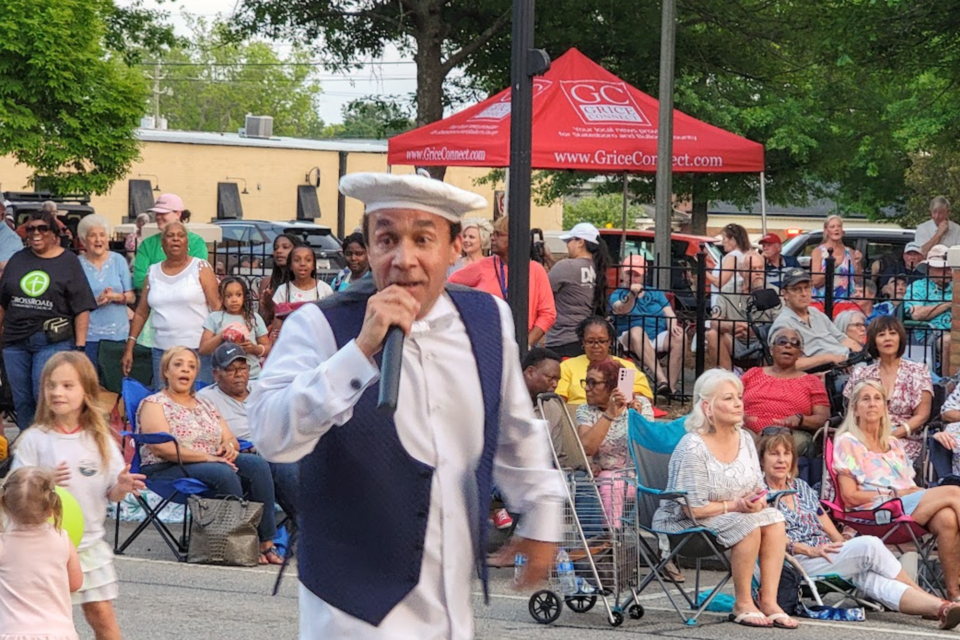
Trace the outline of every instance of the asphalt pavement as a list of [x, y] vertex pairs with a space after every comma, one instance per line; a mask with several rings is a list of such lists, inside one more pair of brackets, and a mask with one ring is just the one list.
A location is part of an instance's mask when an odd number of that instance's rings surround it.
[[[130, 640], [190, 639], [199, 640], [229, 638], [233, 640], [295, 640], [298, 636], [297, 583], [295, 565], [288, 569], [278, 596], [270, 596], [276, 576], [276, 567], [228, 568], [176, 563], [155, 532], [149, 529], [116, 564], [121, 579], [120, 598], [116, 604], [124, 637]], [[894, 640], [898, 638], [960, 638], [960, 632], [939, 632], [935, 623], [893, 613], [869, 613], [866, 623], [833, 623], [803, 620], [799, 631], [749, 629], [726, 622], [723, 615], [706, 612], [696, 627], [683, 625], [659, 589], [651, 587], [640, 596], [646, 613], [641, 620], [627, 619], [619, 628], [611, 628], [599, 604], [587, 613], [577, 614], [564, 607], [559, 619], [551, 625], [536, 624], [528, 612], [529, 594], [519, 594], [512, 589], [512, 569], [494, 569], [492, 574], [490, 606], [484, 606], [478, 584], [474, 585], [476, 636], [479, 640], [583, 640], [632, 637], [762, 639], [774, 634], [792, 640], [822, 640], [826, 637], [854, 640]], [[81, 639], [93, 639], [78, 609], [74, 616]], [[713, 585], [720, 576], [706, 571], [704, 585]]]

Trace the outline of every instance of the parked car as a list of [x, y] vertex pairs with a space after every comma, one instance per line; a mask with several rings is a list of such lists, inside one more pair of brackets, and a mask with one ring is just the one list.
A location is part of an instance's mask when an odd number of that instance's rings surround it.
[[220, 275], [264, 276], [269, 274], [273, 267], [273, 241], [279, 235], [286, 233], [299, 237], [314, 250], [317, 261], [318, 277], [328, 282], [332, 281], [345, 264], [340, 241], [328, 226], [299, 221], [225, 220], [217, 220], [213, 222], [222, 229], [223, 237], [221, 242], [216, 244], [212, 257], [215, 267]]
[[[869, 270], [872, 264], [886, 255], [895, 258], [901, 257], [905, 245], [915, 239], [915, 229], [875, 228], [844, 228], [844, 245], [860, 251], [864, 259], [864, 269]], [[812, 251], [823, 243], [823, 230], [805, 232], [796, 236], [784, 244], [781, 254], [797, 257], [801, 265], [809, 268]]]

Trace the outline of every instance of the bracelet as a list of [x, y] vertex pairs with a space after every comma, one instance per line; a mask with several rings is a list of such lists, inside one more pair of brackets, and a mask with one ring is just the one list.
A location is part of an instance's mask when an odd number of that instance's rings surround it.
[[601, 417], [606, 419], [607, 420], [612, 423], [616, 419], [610, 416], [606, 413], [601, 413]]
[[724, 501], [726, 500], [722, 501], [722, 505], [723, 509], [722, 514], [728, 514], [727, 501]]
[[130, 341], [136, 341], [138, 340], [138, 336], [128, 336], [127, 340]]
[[264, 354], [266, 350], [266, 347], [263, 345], [257, 345], [260, 347], [260, 351], [258, 355], [259, 357], [263, 357]]
[[910, 422], [903, 422], [902, 425], [904, 428], [907, 436], [909, 437], [911, 433], [911, 427], [909, 423]]

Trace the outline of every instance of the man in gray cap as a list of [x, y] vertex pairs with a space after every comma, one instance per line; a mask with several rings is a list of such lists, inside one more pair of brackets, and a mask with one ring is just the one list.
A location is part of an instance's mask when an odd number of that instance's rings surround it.
[[810, 306], [812, 301], [811, 274], [804, 268], [793, 268], [783, 272], [781, 292], [783, 297], [784, 307], [771, 326], [771, 334], [779, 327], [788, 327], [798, 332], [803, 340], [803, 356], [797, 359], [796, 368], [803, 370], [830, 363], [839, 363], [849, 358], [851, 353], [861, 350], [862, 346], [842, 333], [823, 312]]
[[[463, 214], [488, 206], [480, 196], [422, 176], [364, 173], [344, 176], [340, 191], [365, 203], [364, 227], [372, 276], [336, 295], [297, 310], [286, 321], [250, 401], [251, 428], [261, 452], [268, 460], [300, 463], [300, 638], [305, 639], [472, 638], [473, 630], [471, 583], [478, 571], [486, 591], [485, 539], [492, 485], [498, 485], [511, 512], [522, 514], [517, 551], [527, 556], [525, 583], [535, 583], [546, 575], [556, 556], [556, 543], [560, 538], [564, 490], [560, 473], [551, 468], [547, 426], [535, 418], [522, 376], [512, 316], [506, 303], [486, 293], [446, 286], [446, 272], [461, 254], [460, 223]], [[388, 330], [395, 325], [407, 336], [403, 344], [399, 396], [395, 414], [378, 410], [376, 382], [381, 372], [381, 351]]]

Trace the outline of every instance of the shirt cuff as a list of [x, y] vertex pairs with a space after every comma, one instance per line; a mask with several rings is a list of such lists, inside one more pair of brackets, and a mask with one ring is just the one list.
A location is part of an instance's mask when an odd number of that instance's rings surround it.
[[324, 363], [331, 391], [336, 396], [347, 398], [352, 397], [358, 398], [368, 387], [379, 379], [379, 370], [375, 362], [364, 354], [357, 345], [355, 340], [351, 340]]

